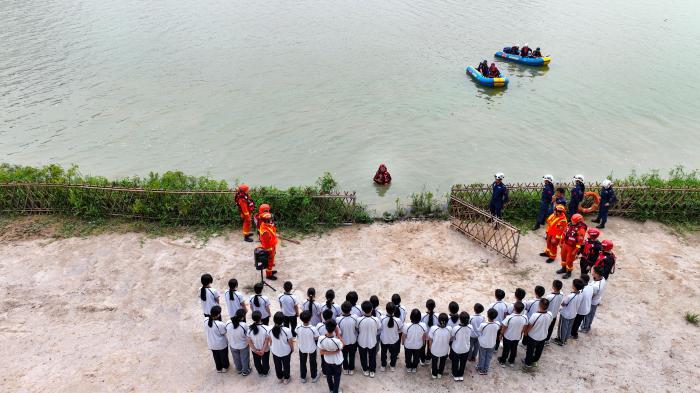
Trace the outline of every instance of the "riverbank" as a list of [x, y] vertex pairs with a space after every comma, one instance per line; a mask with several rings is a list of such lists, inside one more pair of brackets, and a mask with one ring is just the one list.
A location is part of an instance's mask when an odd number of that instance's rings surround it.
[[[8, 391], [221, 391], [234, 388], [271, 390], [277, 386], [275, 380], [215, 373], [202, 329], [197, 293], [200, 273], [209, 272], [215, 277], [215, 286], [223, 290], [227, 279], [237, 277], [246, 295], [257, 278], [250, 259], [253, 246], [240, 241], [238, 230], [202, 238], [185, 232], [163, 236], [147, 232], [105, 232], [84, 237], [55, 236], [51, 231], [21, 230], [33, 222], [32, 217], [3, 224], [15, 235], [0, 237], [0, 290], [4, 295], [0, 311], [0, 344], [12, 358], [4, 358], [0, 378]], [[698, 313], [697, 300], [700, 295], [700, 235], [692, 233], [679, 237], [659, 223], [611, 219], [604, 236], [615, 240], [620, 267], [611, 279], [591, 333], [564, 348], [548, 346], [537, 369], [527, 373], [517, 369], [502, 369], [494, 362], [489, 376], [477, 376], [472, 369], [460, 386], [447, 378], [432, 382], [425, 367], [409, 377], [402, 371], [403, 353], [395, 373], [381, 373], [371, 380], [361, 375], [343, 376], [341, 385], [344, 392], [379, 391], [460, 391], [491, 386], [497, 391], [537, 392], [555, 382], [561, 391], [644, 391], [691, 390], [700, 355], [691, 346], [700, 340], [700, 329], [684, 321], [685, 312]], [[364, 299], [376, 293], [384, 304], [393, 292], [401, 293], [406, 308], [421, 307], [429, 296], [435, 299], [441, 312], [452, 299], [469, 311], [475, 302], [490, 303], [496, 286], [505, 289], [511, 301], [514, 287], [526, 288], [529, 298], [535, 285], [549, 285], [554, 278], [553, 268], [536, 255], [542, 247], [541, 233], [528, 233], [521, 238], [519, 263], [510, 264], [450, 229], [447, 222], [402, 222], [394, 224], [357, 225], [303, 238], [300, 245], [283, 242], [279, 250], [281, 280], [292, 280], [299, 296], [311, 285], [320, 293], [333, 287], [341, 298], [352, 288]], [[296, 378], [286, 391], [326, 391], [325, 385], [301, 385]], [[293, 356], [293, 376], [298, 379], [298, 358]]]

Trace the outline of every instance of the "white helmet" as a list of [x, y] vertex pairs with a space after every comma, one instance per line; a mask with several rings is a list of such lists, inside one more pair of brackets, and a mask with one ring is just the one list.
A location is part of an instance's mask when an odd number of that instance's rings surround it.
[[494, 175], [495, 179], [502, 180], [503, 180], [505, 176], [504, 175], [502, 172], [499, 172]]
[[573, 179], [576, 181], [580, 181], [582, 184], [584, 181], [584, 176], [580, 174], [578, 174], [573, 177]]
[[546, 181], [550, 181], [548, 182], [553, 183], [554, 180], [552, 175], [551, 174], [547, 174], [543, 176], [543, 184]]
[[613, 184], [611, 180], [607, 179], [604, 179], [601, 184], [603, 188], [610, 188], [612, 185]]

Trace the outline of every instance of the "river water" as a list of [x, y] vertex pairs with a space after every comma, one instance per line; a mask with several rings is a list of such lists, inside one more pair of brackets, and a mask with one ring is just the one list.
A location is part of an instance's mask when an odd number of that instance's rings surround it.
[[[675, 165], [700, 168], [700, 44], [700, 1], [595, 0], [558, 3], [542, 0], [474, 2], [438, 0], [381, 1], [95, 0], [0, 0], [0, 161], [18, 164], [77, 163], [84, 173], [123, 176], [173, 169], [235, 181], [283, 186], [309, 184], [325, 171], [331, 171], [345, 189], [357, 190], [361, 200], [381, 210], [413, 192], [425, 189], [446, 193], [452, 183], [490, 181], [495, 171], [503, 171], [510, 181], [538, 181], [545, 172], [564, 180], [579, 172], [592, 179]], [[554, 58], [548, 70], [496, 62], [512, 81], [504, 91], [479, 88], [464, 73], [465, 66], [488, 58], [505, 45], [527, 41]], [[382, 197], [370, 180], [380, 162], [387, 163], [395, 182]]]

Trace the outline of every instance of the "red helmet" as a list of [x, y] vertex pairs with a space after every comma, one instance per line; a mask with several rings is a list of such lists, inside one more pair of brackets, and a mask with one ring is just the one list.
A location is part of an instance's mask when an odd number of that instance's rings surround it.
[[238, 186], [238, 190], [244, 192], [248, 192], [249, 190], [249, 186], [246, 184], [242, 184]]
[[268, 212], [267, 212], [260, 215], [260, 219], [264, 221], [270, 221], [272, 217], [270, 213]]
[[583, 216], [582, 215], [577, 213], [577, 214], [572, 215], [571, 219], [572, 223], [576, 224], [577, 223], [581, 222], [583, 220]]
[[269, 204], [261, 204], [259, 207], [259, 214], [268, 213], [270, 212], [270, 208]]
[[600, 234], [600, 231], [596, 228], [589, 228], [587, 232], [589, 237], [596, 239]]
[[603, 251], [610, 251], [613, 249], [614, 245], [612, 241], [606, 239], [601, 242]]
[[564, 212], [565, 210], [565, 206], [561, 204], [557, 204], [559, 205], [556, 205], [555, 210], [559, 212]]

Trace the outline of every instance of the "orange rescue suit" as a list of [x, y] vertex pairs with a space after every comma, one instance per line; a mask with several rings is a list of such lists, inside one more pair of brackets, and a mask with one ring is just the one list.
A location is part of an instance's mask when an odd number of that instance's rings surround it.
[[241, 218], [243, 222], [243, 227], [242, 231], [244, 236], [250, 235], [251, 219], [251, 214], [254, 210], [255, 204], [247, 193], [240, 191], [236, 193], [235, 199]]
[[568, 272], [573, 271], [573, 264], [579, 249], [583, 245], [585, 238], [587, 227], [586, 223], [580, 222], [578, 223], [569, 223], [564, 233], [563, 240], [561, 243], [561, 266], [567, 269]]
[[559, 213], [555, 212], [548, 217], [546, 221], [547, 228], [546, 231], [546, 247], [545, 251], [550, 259], [555, 259], [557, 255], [558, 246], [566, 228], [567, 222], [566, 216], [564, 212]]
[[262, 248], [269, 252], [268, 266], [266, 274], [268, 278], [273, 275], [272, 270], [273, 272], [276, 251], [276, 247], [278, 243], [277, 232], [276, 226], [272, 223], [264, 221], [261, 221], [259, 231], [260, 236], [260, 240]]

